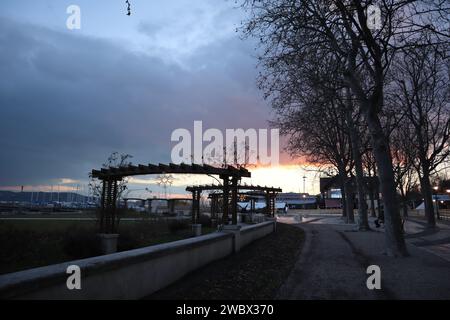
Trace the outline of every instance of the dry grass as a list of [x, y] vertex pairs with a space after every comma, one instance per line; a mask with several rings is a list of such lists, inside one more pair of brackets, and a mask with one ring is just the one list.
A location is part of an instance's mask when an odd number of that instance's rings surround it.
[[278, 223], [277, 232], [256, 241], [244, 248], [238, 253], [210, 264], [205, 267], [195, 271], [168, 287], [148, 297], [150, 299], [273, 299], [290, 272], [300, 252], [304, 239], [304, 235], [302, 230], [293, 226]]

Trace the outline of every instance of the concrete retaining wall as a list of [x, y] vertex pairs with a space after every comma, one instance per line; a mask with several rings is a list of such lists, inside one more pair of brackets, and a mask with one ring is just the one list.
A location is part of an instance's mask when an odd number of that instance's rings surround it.
[[[236, 248], [240, 248], [259, 238], [263, 237], [275, 230], [275, 221], [268, 221], [256, 225], [246, 226], [241, 229], [238, 235], [225, 232], [217, 232], [202, 236], [133, 250], [37, 268], [0, 276], [0, 298], [5, 299], [137, 299], [150, 294], [162, 288], [179, 279], [188, 273], [206, 264], [224, 257], [232, 253]], [[78, 265], [81, 270], [81, 289], [68, 290], [66, 284], [68, 276], [66, 272], [68, 265]]]
[[275, 231], [275, 223], [273, 222], [263, 222], [265, 223], [261, 223], [253, 225], [246, 226], [241, 229], [240, 238], [240, 246], [243, 247], [247, 245], [255, 240], [263, 237]]

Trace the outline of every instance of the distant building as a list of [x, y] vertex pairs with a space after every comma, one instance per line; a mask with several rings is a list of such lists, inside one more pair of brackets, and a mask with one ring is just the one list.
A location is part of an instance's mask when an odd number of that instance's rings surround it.
[[[335, 175], [337, 176], [331, 177], [320, 177], [320, 191], [322, 199], [322, 204], [325, 208], [329, 209], [334, 208], [342, 208], [342, 198], [343, 190], [341, 190], [341, 186], [339, 176]], [[380, 193], [378, 177], [364, 177], [365, 184], [366, 190], [366, 199], [369, 210], [372, 208], [372, 204], [376, 209], [379, 205], [379, 197]], [[355, 209], [357, 206], [357, 200], [358, 196], [357, 194], [356, 177], [350, 177], [346, 182], [350, 187], [352, 191], [352, 196]], [[372, 194], [373, 202], [370, 199]]]
[[317, 200], [315, 196], [310, 196], [309, 194], [305, 193], [279, 193], [276, 198], [276, 202], [286, 203], [287, 207], [290, 209], [317, 209]]

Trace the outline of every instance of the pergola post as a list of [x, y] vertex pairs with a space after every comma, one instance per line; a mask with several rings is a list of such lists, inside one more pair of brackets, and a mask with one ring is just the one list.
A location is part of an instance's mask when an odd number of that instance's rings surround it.
[[168, 206], [169, 214], [174, 214], [175, 208], [175, 199], [168, 199]]
[[214, 197], [211, 197], [210, 212], [211, 218], [214, 218], [215, 206], [214, 199], [215, 201]]
[[270, 192], [268, 191], [266, 191], [265, 195], [266, 207], [265, 209], [266, 215], [270, 216], [271, 214], [271, 209]]
[[192, 224], [197, 224], [199, 220], [200, 216], [200, 199], [201, 191], [199, 190], [194, 190], [196, 189], [192, 190]]
[[111, 233], [115, 232], [115, 222], [117, 199], [118, 185], [118, 181], [115, 179], [109, 179], [105, 180], [102, 180], [102, 190], [101, 209], [100, 224], [99, 228], [101, 233]]
[[276, 209], [275, 205], [276, 199], [276, 193], [274, 192], [272, 192], [271, 197], [271, 203], [272, 213], [272, 217], [275, 217]]
[[196, 206], [196, 218], [197, 224], [200, 219], [200, 199], [201, 191], [199, 190], [197, 191]]
[[152, 211], [152, 199], [150, 198], [147, 199], [148, 205], [148, 211], [151, 215]]
[[251, 213], [255, 213], [256, 209], [255, 211], [255, 205], [256, 199], [252, 197], [251, 199], [250, 197], [250, 211]]
[[101, 202], [100, 221], [100, 227], [99, 225], [100, 232], [103, 232], [104, 230], [105, 219], [106, 209], [106, 191], [107, 185], [105, 180], [102, 180], [102, 189]]
[[218, 195], [214, 193], [212, 194], [211, 195], [211, 218], [213, 219], [217, 219], [218, 215], [219, 206], [218, 199]]
[[231, 182], [231, 206], [232, 220], [232, 224], [235, 225], [237, 224], [237, 200], [238, 184], [237, 186], [238, 178], [235, 176], [233, 176]]
[[106, 233], [110, 227], [111, 222], [111, 212], [112, 192], [112, 180], [107, 180], [106, 185], [106, 195], [105, 212], [104, 210], [105, 218], [105, 224], [103, 227], [103, 232]]
[[192, 193], [192, 224], [196, 224], [196, 207], [195, 209], [196, 205], [196, 190], [193, 190]]
[[117, 180], [114, 180], [112, 183], [112, 194], [111, 213], [111, 229], [108, 231], [115, 233], [116, 231], [116, 224], [115, 226], [116, 220], [116, 211], [117, 199], [118, 185]]
[[229, 176], [221, 176], [221, 177], [223, 180], [223, 218], [222, 216], [223, 224], [226, 225], [227, 225], [229, 221], [228, 213], [229, 213], [229, 188]]

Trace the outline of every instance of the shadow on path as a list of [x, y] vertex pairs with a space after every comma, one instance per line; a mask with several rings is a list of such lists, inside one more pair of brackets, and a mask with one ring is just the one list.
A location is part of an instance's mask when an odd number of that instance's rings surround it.
[[[450, 299], [450, 263], [439, 257], [411, 245], [407, 245], [411, 256], [403, 258], [394, 258], [384, 255], [384, 233], [375, 231], [365, 232], [354, 232], [353, 226], [339, 225], [313, 224], [297, 224], [305, 233], [305, 243], [302, 253], [287, 280], [278, 292], [277, 299]], [[366, 285], [368, 274], [366, 274], [367, 267], [373, 264], [380, 266], [381, 272], [381, 290], [369, 290]]]

